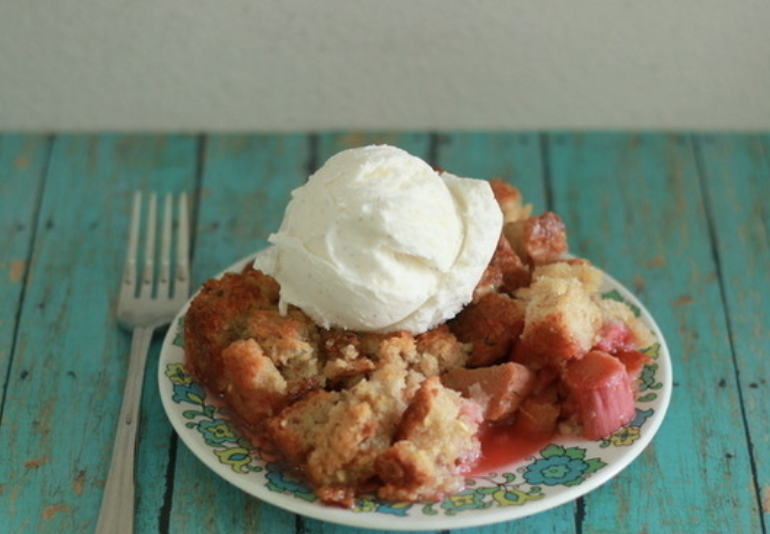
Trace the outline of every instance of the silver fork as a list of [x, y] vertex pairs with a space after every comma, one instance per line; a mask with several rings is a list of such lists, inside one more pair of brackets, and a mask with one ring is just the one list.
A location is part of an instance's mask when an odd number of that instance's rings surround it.
[[[143, 265], [138, 265], [138, 252], [142, 198], [141, 191], [134, 194], [133, 208], [125, 266], [119, 296], [117, 317], [122, 324], [133, 331], [127, 378], [109, 471], [96, 528], [96, 534], [132, 534], [134, 525], [135, 488], [134, 483], [136, 437], [139, 420], [139, 411], [147, 353], [155, 330], [170, 323], [189, 297], [189, 220], [187, 195], [183, 192], [178, 199], [178, 217], [175, 259], [171, 253], [173, 237], [172, 196], [166, 194], [161, 233], [160, 262], [155, 264], [157, 199], [155, 193], [150, 194], [147, 212], [146, 233]], [[140, 266], [142, 276], [136, 277]]]

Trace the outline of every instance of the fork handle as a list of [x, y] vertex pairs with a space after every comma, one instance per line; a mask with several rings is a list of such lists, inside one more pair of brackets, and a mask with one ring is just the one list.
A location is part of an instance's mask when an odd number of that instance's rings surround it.
[[137, 429], [139, 425], [139, 412], [146, 359], [153, 332], [153, 327], [136, 327], [133, 331], [129, 361], [128, 372], [118, 426], [116, 431], [111, 461], [96, 528], [95, 534], [133, 534], [134, 526], [135, 488], [134, 482]]

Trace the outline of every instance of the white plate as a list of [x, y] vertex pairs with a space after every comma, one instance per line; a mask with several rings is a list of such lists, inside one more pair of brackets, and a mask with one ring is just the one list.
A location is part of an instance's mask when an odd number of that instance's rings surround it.
[[[265, 448], [256, 448], [232, 426], [225, 406], [186, 372], [184, 363], [182, 323], [187, 306], [180, 313], [165, 337], [160, 357], [159, 383], [162, 402], [172, 424], [183, 441], [202, 462], [220, 476], [242, 490], [268, 503], [307, 517], [355, 527], [377, 529], [386, 524], [389, 530], [424, 530], [453, 529], [490, 524], [525, 517], [569, 502], [599, 487], [631, 463], [647, 446], [660, 426], [669, 403], [672, 385], [671, 361], [664, 338], [651, 316], [638, 300], [616, 280], [605, 274], [602, 292], [607, 298], [622, 299], [636, 309], [658, 340], [647, 350], [652, 360], [642, 373], [635, 420], [608, 439], [595, 441], [555, 440], [531, 456], [491, 472], [469, 478], [466, 489], [439, 502], [403, 504], [367, 499], [361, 500], [353, 510], [329, 506], [318, 501], [308, 486], [280, 468], [274, 453]], [[239, 271], [253, 256], [234, 265], [227, 271]]]

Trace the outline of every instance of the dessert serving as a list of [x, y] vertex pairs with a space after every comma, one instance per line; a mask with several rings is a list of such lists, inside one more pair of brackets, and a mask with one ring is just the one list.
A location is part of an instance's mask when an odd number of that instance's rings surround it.
[[650, 356], [644, 351], [656, 341], [650, 329], [622, 299], [602, 298], [602, 273], [587, 261], [567, 256], [567, 232], [561, 219], [550, 211], [535, 216], [516, 188], [500, 180], [465, 179], [439, 170], [393, 146], [366, 146], [337, 153], [293, 195], [280, 228], [270, 238], [272, 246], [244, 268], [207, 281], [188, 306], [184, 321], [184, 356], [189, 373], [227, 403], [244, 434], [272, 446], [291, 470], [309, 484], [320, 501], [350, 508], [362, 494], [397, 502], [435, 501], [464, 489], [466, 478], [485, 457], [487, 436], [504, 434], [543, 443], [557, 435], [595, 441], [609, 437], [636, 417], [637, 382]]

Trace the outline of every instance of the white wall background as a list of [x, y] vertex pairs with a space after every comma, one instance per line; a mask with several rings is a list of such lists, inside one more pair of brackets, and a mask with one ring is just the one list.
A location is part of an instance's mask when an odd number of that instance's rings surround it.
[[236, 130], [265, 131], [340, 128], [491, 129], [594, 128], [770, 130], [770, 3], [766, 0], [421, 0], [0, 0], [0, 130]]

